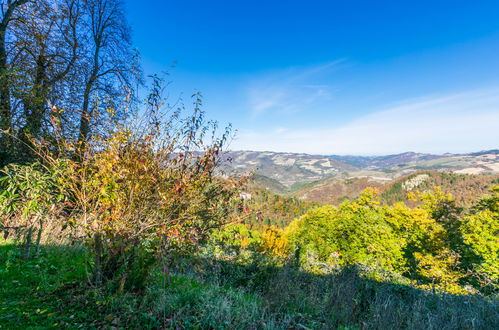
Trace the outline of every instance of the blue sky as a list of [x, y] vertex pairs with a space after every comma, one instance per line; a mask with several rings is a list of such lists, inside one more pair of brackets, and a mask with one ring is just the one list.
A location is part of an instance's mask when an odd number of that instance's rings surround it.
[[[239, 131], [230, 149], [285, 151], [324, 154], [384, 154], [411, 151], [438, 153], [475, 151], [499, 147], [499, 1], [424, 1], [281, 1], [259, 1], [127, 0], [128, 15], [133, 32], [134, 42], [143, 57], [146, 74], [169, 70], [171, 82], [169, 94], [172, 101], [181, 95], [187, 104], [193, 91], [201, 91], [208, 116], [224, 124], [231, 123]], [[168, 69], [176, 61], [176, 68]]]

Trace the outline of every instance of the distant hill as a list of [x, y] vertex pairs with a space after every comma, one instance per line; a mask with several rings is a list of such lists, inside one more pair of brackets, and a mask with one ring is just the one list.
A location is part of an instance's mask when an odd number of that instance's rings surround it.
[[405, 153], [382, 156], [339, 156], [335, 155], [331, 156], [333, 158], [351, 165], [361, 168], [383, 169], [392, 167], [397, 166], [403, 165], [414, 162], [418, 162], [430, 160], [445, 157], [436, 155], [426, 154], [411, 152], [407, 152]]
[[[427, 181], [447, 185], [443, 175], [439, 180], [436, 172], [453, 173], [457, 175], [466, 174], [485, 176], [499, 174], [499, 149], [465, 154], [450, 154], [436, 155], [411, 152], [382, 156], [361, 156], [311, 155], [300, 153], [287, 153], [244, 151], [232, 151], [226, 154], [220, 170], [225, 173], [240, 173], [252, 174], [255, 182], [270, 191], [280, 194], [290, 194], [306, 200], [336, 203], [341, 199], [353, 197], [365, 187], [370, 186], [386, 189], [391, 184], [395, 185], [400, 181], [422, 171], [430, 171], [432, 180]], [[463, 180], [454, 178], [454, 187], [461, 187], [455, 183], [463, 181], [471, 184], [472, 180], [465, 176]], [[463, 191], [469, 191], [462, 186]], [[455, 195], [461, 194], [456, 190]], [[476, 191], [481, 189], [470, 189]]]
[[276, 180], [263, 175], [255, 174], [252, 177], [254, 183], [259, 186], [264, 187], [273, 192], [280, 194], [285, 194], [289, 192], [290, 188], [283, 185], [283, 184]]
[[242, 151], [228, 152], [225, 157], [226, 161], [223, 165], [224, 172], [236, 172], [243, 173], [254, 172], [260, 176], [264, 176], [277, 181], [289, 189], [296, 183], [307, 183], [338, 175], [343, 172], [355, 171], [359, 168], [327, 156], [302, 154], [288, 153], [264, 152]]
[[440, 187], [444, 192], [451, 193], [458, 204], [462, 206], [471, 206], [471, 202], [477, 199], [478, 196], [488, 193], [489, 188], [495, 185], [499, 184], [499, 174], [462, 174], [450, 172], [426, 171], [421, 171], [398, 179], [385, 185], [382, 189], [382, 198], [387, 202], [391, 204], [400, 201], [405, 201], [408, 192], [416, 190], [424, 191], [432, 189], [436, 186]]
[[332, 178], [315, 184], [315, 185], [296, 191], [293, 195], [303, 200], [331, 204], [337, 204], [346, 199], [352, 199], [358, 196], [361, 191], [368, 187], [373, 187], [381, 190], [381, 197], [384, 202], [391, 204], [402, 201], [411, 204], [407, 199], [407, 193], [417, 190], [424, 191], [432, 189], [436, 186], [441, 187], [443, 191], [451, 193], [458, 204], [462, 206], [470, 206], [471, 201], [476, 200], [477, 196], [487, 193], [488, 189], [494, 185], [499, 183], [499, 174], [489, 175], [460, 174], [449, 172], [434, 171], [421, 171], [410, 174], [391, 181], [383, 182], [377, 181], [370, 178], [350, 178], [346, 179]]
[[331, 178], [319, 182], [294, 192], [293, 195], [303, 200], [337, 205], [342, 201], [346, 199], [352, 199], [358, 196], [361, 191], [368, 187], [380, 188], [384, 187], [384, 183], [368, 178], [350, 178], [346, 179], [342, 178]]

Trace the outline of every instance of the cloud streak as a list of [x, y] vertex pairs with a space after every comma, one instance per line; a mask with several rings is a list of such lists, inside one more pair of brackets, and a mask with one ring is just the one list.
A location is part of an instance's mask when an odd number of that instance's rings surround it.
[[464, 152], [495, 148], [499, 147], [499, 88], [495, 88], [408, 100], [385, 108], [380, 111], [361, 117], [342, 126], [334, 129], [323, 126], [316, 129], [286, 129], [282, 127], [268, 131], [250, 130], [242, 130], [231, 148], [250, 150], [265, 150], [322, 154], [385, 154], [412, 151], [437, 153], [448, 152]]
[[327, 75], [338, 68], [345, 60], [341, 59], [324, 64], [299, 70], [296, 68], [273, 73], [255, 80], [248, 84], [246, 88], [247, 102], [250, 108], [251, 116], [254, 119], [263, 115], [269, 112], [285, 114], [289, 114], [304, 110], [317, 105], [317, 103], [329, 100], [332, 96], [332, 91], [331, 86], [324, 84], [310, 84], [309, 81], [315, 81], [320, 80], [321, 76]]

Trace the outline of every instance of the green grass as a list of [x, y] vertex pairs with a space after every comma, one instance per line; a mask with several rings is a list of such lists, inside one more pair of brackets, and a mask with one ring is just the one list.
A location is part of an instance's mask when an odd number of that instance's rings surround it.
[[136, 311], [131, 313], [125, 309], [139, 302], [134, 297], [106, 295], [102, 291], [86, 286], [85, 251], [81, 248], [62, 246], [44, 246], [39, 257], [29, 260], [22, 259], [19, 252], [19, 247], [9, 242], [0, 242], [0, 329], [7, 329], [86, 328], [100, 328], [114, 326], [124, 323], [120, 318], [123, 314], [128, 322], [147, 325], [153, 322]]
[[138, 295], [93, 288], [86, 283], [85, 249], [63, 246], [44, 246], [38, 258], [26, 262], [20, 257], [18, 245], [0, 241], [0, 329], [12, 329], [81, 328], [85, 329], [116, 328], [151, 329], [378, 329], [410, 329], [414, 328], [437, 329], [494, 329], [499, 325], [497, 300], [476, 296], [458, 296], [437, 294], [398, 284], [377, 282], [361, 276], [355, 269], [347, 269], [337, 274], [322, 276], [302, 272], [292, 266], [274, 267], [266, 263], [250, 263], [245, 265], [204, 259], [202, 271], [185, 270], [168, 281], [159, 270], [149, 280], [149, 286], [144, 295]]
[[82, 248], [50, 246], [43, 246], [41, 255], [36, 259], [25, 261], [20, 257], [19, 246], [6, 242], [0, 242], [0, 329], [95, 328], [120, 327], [150, 329], [163, 327], [172, 328], [221, 328], [228, 327], [251, 328], [250, 323], [262, 315], [258, 298], [239, 289], [224, 288], [211, 284], [207, 284], [182, 276], [174, 276], [167, 285], [159, 272], [150, 280], [151, 285], [144, 297], [124, 293], [113, 294], [86, 285], [85, 252]]
[[76, 324], [79, 318], [86, 318], [88, 315], [75, 313], [70, 309], [62, 308], [65, 312], [61, 313], [61, 307], [65, 302], [69, 293], [83, 281], [84, 277], [83, 258], [82, 251], [75, 249], [69, 249], [58, 247], [44, 247], [39, 257], [35, 259], [26, 261], [22, 260], [17, 246], [5, 242], [0, 245], [0, 296], [0, 324], [4, 328], [36, 328], [55, 327], [67, 324]]
[[346, 328], [356, 329], [494, 329], [499, 327], [499, 304], [496, 299], [470, 295], [464, 296], [434, 293], [398, 283], [397, 279], [393, 278], [383, 282], [372, 280], [356, 267], [345, 269], [337, 274], [323, 275], [316, 275], [300, 271], [290, 265], [279, 268], [250, 266], [242, 267], [229, 263], [218, 265], [220, 274], [210, 270], [210, 276], [218, 279], [222, 285], [233, 287], [241, 287], [258, 295], [262, 302], [262, 308], [281, 329], [293, 328], [330, 329]]

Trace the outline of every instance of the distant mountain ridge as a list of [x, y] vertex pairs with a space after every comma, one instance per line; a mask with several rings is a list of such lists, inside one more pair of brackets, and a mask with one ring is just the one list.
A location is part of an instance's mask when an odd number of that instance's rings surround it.
[[463, 174], [488, 174], [499, 173], [499, 149], [463, 154], [447, 154], [439, 155], [411, 152], [381, 156], [351, 156], [329, 155], [312, 155], [301, 153], [242, 151], [230, 151], [225, 155], [220, 170], [226, 173], [252, 173], [256, 175], [256, 180], [260, 182], [270, 190], [280, 193], [296, 191], [305, 185], [333, 178], [343, 179], [354, 178], [367, 178], [371, 181], [380, 183], [387, 182], [420, 170], [433, 170]]
[[428, 160], [445, 157], [444, 156], [429, 154], [410, 152], [403, 153], [381, 156], [344, 156], [332, 155], [331, 157], [338, 160], [354, 165], [361, 168], [368, 168], [379, 169], [397, 165], [404, 164], [410, 162]]
[[493, 150], [488, 150], [470, 153], [458, 154], [447, 153], [442, 155], [423, 153], [407, 152], [396, 154], [377, 156], [360, 156], [348, 155], [344, 156], [336, 155], [331, 155], [330, 157], [358, 167], [364, 168], [371, 167], [375, 169], [379, 169], [394, 166], [399, 166], [407, 163], [425, 161], [436, 159], [458, 157], [470, 157], [488, 155], [499, 155], [499, 149], [491, 149]]

